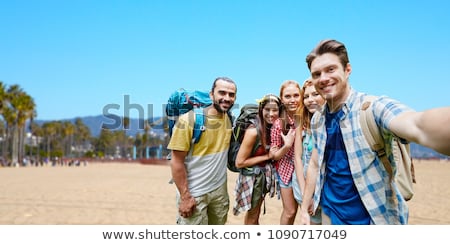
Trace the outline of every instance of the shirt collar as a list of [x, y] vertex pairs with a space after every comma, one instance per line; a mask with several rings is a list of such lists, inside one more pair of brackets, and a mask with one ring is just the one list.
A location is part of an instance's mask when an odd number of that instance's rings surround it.
[[[342, 106], [341, 110], [343, 111], [343, 116], [341, 119], [345, 118], [350, 112], [350, 110], [355, 102], [357, 97], [357, 93], [351, 86], [349, 95]], [[320, 111], [322, 115], [325, 115], [327, 111], [328, 106], [326, 103], [321, 109]]]

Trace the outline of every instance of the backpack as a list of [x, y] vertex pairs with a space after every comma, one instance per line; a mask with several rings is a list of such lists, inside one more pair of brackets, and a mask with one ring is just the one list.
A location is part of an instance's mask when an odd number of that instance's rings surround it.
[[[204, 128], [205, 116], [203, 110], [206, 107], [212, 104], [208, 91], [196, 90], [186, 90], [182, 88], [173, 92], [170, 96], [167, 104], [165, 110], [168, 121], [169, 137], [170, 138], [172, 134], [174, 127], [179, 117], [180, 116], [194, 109], [195, 116], [194, 129], [193, 134], [192, 143], [198, 143], [202, 133], [206, 129]], [[170, 160], [171, 156], [170, 152], [166, 159]]]
[[376, 152], [378, 157], [382, 162], [391, 179], [394, 179], [395, 182], [405, 200], [408, 201], [414, 196], [413, 183], [416, 183], [413, 161], [410, 152], [410, 145], [407, 143], [403, 143], [398, 137], [394, 137], [392, 144], [392, 153], [397, 166], [397, 172], [394, 177], [392, 167], [386, 153], [384, 142], [374, 118], [371, 108], [372, 103], [376, 96], [366, 96], [361, 107], [360, 123], [362, 128], [363, 133], [372, 150]]
[[252, 150], [252, 155], [261, 144], [260, 135], [257, 119], [258, 113], [258, 105], [254, 104], [246, 104], [241, 108], [239, 116], [236, 119], [233, 126], [233, 131], [228, 152], [228, 162], [227, 166], [230, 171], [243, 173], [245, 175], [251, 175], [253, 172], [252, 168], [248, 168], [242, 169], [236, 167], [236, 157], [245, 134], [246, 129], [251, 125], [254, 125], [257, 129], [258, 134], [256, 143]]

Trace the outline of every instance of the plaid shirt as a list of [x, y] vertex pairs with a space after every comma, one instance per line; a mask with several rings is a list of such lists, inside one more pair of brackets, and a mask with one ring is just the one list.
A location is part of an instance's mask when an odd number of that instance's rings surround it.
[[[340, 126], [349, 162], [349, 165], [354, 183], [365, 207], [371, 217], [371, 223], [376, 224], [407, 224], [408, 220], [408, 208], [405, 201], [396, 187], [389, 179], [389, 175], [385, 170], [383, 165], [374, 152], [370, 148], [364, 137], [359, 121], [361, 104], [365, 95], [352, 90], [343, 107], [344, 115], [340, 122]], [[373, 112], [377, 123], [382, 131], [385, 140], [387, 152], [391, 161], [394, 173], [396, 170], [396, 166], [390, 151], [391, 147], [391, 142], [394, 136], [388, 129], [388, 125], [393, 118], [406, 111], [411, 111], [411, 109], [400, 103], [384, 96], [377, 98], [373, 103]], [[318, 162], [320, 174], [316, 180], [316, 184], [314, 196], [314, 208], [316, 209], [320, 201], [321, 192], [325, 179], [326, 162], [324, 162], [325, 147], [327, 135], [325, 125], [325, 120], [326, 106], [319, 113], [314, 114], [311, 124], [315, 145], [318, 150]]]
[[[291, 147], [289, 150], [282, 158], [275, 162], [275, 166], [278, 173], [283, 183], [287, 185], [290, 181], [292, 177], [294, 170], [294, 147]], [[271, 146], [275, 146], [281, 148], [284, 144], [281, 135], [283, 132], [283, 122], [279, 117], [273, 124], [271, 130]], [[288, 116], [289, 125], [294, 125], [294, 120]], [[294, 146], [294, 142], [293, 144], [292, 146]]]
[[[234, 192], [236, 198], [233, 209], [233, 214], [238, 215], [239, 213], [247, 211], [255, 207], [251, 207], [254, 185], [256, 176], [254, 175], [250, 176], [246, 176], [240, 173], [236, 181], [235, 194]], [[275, 193], [275, 182], [274, 171], [271, 163], [265, 165], [265, 167], [254, 166], [253, 168], [259, 168], [265, 176], [265, 188], [268, 192], [270, 197], [273, 197]], [[266, 193], [263, 193], [263, 199]]]

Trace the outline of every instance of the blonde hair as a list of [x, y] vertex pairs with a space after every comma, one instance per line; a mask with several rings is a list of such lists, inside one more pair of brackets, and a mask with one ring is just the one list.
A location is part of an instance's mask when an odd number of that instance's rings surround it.
[[[288, 125], [289, 126], [290, 126], [288, 120], [287, 121], [288, 114], [285, 108], [284, 103], [283, 106], [282, 110], [280, 114], [280, 119], [282, 120], [283, 126], [283, 130], [285, 134], [289, 129]], [[300, 86], [298, 82], [294, 80], [287, 80], [283, 82], [280, 88], [280, 94], [279, 96], [281, 100], [282, 101], [284, 89], [290, 85], [294, 85], [295, 86], [301, 91], [301, 90]], [[294, 119], [294, 123], [297, 124], [293, 126], [296, 127], [294, 126], [299, 125], [300, 121], [299, 114], [298, 113], [298, 109], [302, 107], [303, 106], [299, 106], [296, 113], [295, 112]]]
[[300, 116], [300, 121], [303, 128], [307, 130], [310, 130], [310, 125], [313, 114], [307, 110], [304, 104], [304, 100], [305, 92], [307, 87], [314, 86], [312, 80], [310, 76], [309, 78], [305, 80], [301, 89], [300, 96], [301, 96], [302, 106], [300, 106], [298, 111], [297, 111]]

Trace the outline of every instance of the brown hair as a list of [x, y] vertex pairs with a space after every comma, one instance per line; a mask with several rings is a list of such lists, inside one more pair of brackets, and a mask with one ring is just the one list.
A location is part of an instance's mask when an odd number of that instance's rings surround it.
[[312, 82], [311, 78], [307, 78], [309, 79], [306, 79], [303, 85], [301, 90], [301, 94], [302, 106], [299, 107], [298, 114], [300, 115], [300, 119], [302, 127], [307, 130], [310, 130], [310, 125], [311, 119], [313, 115], [309, 110], [305, 108], [304, 102], [304, 98], [305, 92], [307, 87], [312, 86], [314, 86]]
[[259, 103], [258, 112], [258, 119], [257, 123], [261, 126], [256, 130], [260, 130], [261, 139], [261, 143], [265, 148], [265, 146], [270, 144], [270, 133], [271, 127], [272, 125], [267, 123], [264, 119], [263, 114], [264, 107], [269, 103], [274, 101], [277, 105], [279, 110], [279, 115], [281, 114], [282, 106], [281, 99], [277, 96], [273, 94], [268, 94], [263, 97]]
[[311, 69], [311, 65], [315, 58], [326, 53], [331, 53], [337, 55], [344, 69], [349, 62], [347, 51], [347, 50], [344, 44], [338, 41], [334, 40], [331, 40], [327, 39], [329, 40], [323, 40], [307, 55], [306, 60], [307, 65], [309, 70]]

